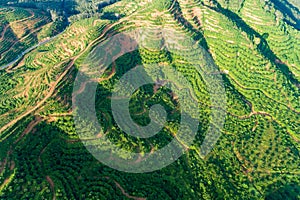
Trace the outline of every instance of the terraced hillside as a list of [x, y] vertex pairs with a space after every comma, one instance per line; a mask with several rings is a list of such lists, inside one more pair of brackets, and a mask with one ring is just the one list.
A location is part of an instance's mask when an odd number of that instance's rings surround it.
[[0, 15], [1, 25], [0, 32], [1, 30], [0, 43], [0, 67], [14, 60], [24, 51], [30, 47], [46, 39], [42, 37], [38, 38], [38, 34], [43, 28], [47, 24], [51, 21], [50, 17], [44, 12], [39, 11], [39, 10], [8, 7], [0, 7]]
[[[74, 22], [59, 36], [29, 52], [16, 64], [0, 72], [1, 91], [0, 96], [0, 193], [1, 199], [300, 199], [300, 114], [300, 55], [299, 4], [292, 0], [267, 1], [257, 0], [151, 0], [123, 0], [103, 8], [102, 12], [114, 17], [92, 17]], [[97, 145], [96, 139], [107, 137], [117, 146], [130, 152], [140, 152], [135, 163], [141, 162], [166, 145], [175, 137], [184, 147], [185, 143], [177, 133], [181, 115], [179, 110], [184, 106], [172, 92], [159, 83], [145, 85], [136, 90], [130, 100], [129, 107], [131, 117], [137, 124], [145, 126], [151, 122], [149, 109], [152, 105], [161, 104], [168, 112], [166, 125], [156, 136], [149, 138], [135, 138], [125, 133], [117, 124], [111, 106], [113, 89], [124, 74], [139, 65], [143, 65], [146, 72], [154, 77], [158, 76], [151, 65], [156, 63], [162, 69], [158, 72], [164, 76], [164, 68], [171, 68], [181, 73], [191, 85], [190, 90], [193, 94], [193, 99], [199, 103], [199, 117], [200, 125], [193, 145], [184, 148], [188, 150], [174, 163], [157, 171], [146, 173], [127, 173], [110, 168], [93, 157], [83, 144]], [[97, 91], [95, 99], [96, 115], [103, 129], [99, 134], [91, 136], [87, 133], [86, 138], [79, 137], [73, 117], [72, 103], [77, 99], [72, 95], [75, 79], [89, 54], [98, 44], [107, 41], [113, 36], [121, 32], [143, 28], [150, 29], [158, 27], [173, 31], [175, 36], [184, 35], [197, 41], [197, 45], [207, 52], [217, 67], [224, 86], [224, 94], [226, 98], [224, 126], [213, 125], [223, 133], [212, 150], [204, 159], [201, 154], [201, 145], [208, 133], [212, 110], [219, 108], [212, 101], [206, 80], [192, 65], [206, 65], [204, 60], [189, 62], [198, 54], [187, 41], [176, 39], [178, 47], [181, 51], [173, 52], [160, 48], [162, 44], [167, 44], [167, 39], [158, 38], [155, 34], [145, 35], [155, 43], [140, 45], [138, 49], [126, 54], [115, 60], [106, 70], [102, 77], [97, 77]], [[42, 31], [50, 21], [45, 14], [37, 10], [8, 7], [1, 7], [0, 14], [3, 49], [0, 62], [7, 64], [27, 46], [17, 46], [28, 40], [32, 42], [28, 46], [43, 40]], [[83, 94], [90, 88], [88, 83], [80, 86], [80, 90], [77, 95]], [[83, 130], [89, 130], [89, 119], [83, 119]], [[117, 152], [121, 158], [129, 155]]]

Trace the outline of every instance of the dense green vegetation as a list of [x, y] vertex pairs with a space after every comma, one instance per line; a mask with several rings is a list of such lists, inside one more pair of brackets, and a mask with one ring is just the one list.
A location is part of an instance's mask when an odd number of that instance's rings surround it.
[[[64, 30], [57, 38], [29, 52], [13, 67], [0, 71], [0, 199], [271, 199], [300, 199], [300, 114], [300, 38], [299, 25], [300, 7], [298, 2], [293, 0], [264, 1], [260, 0], [174, 0], [154, 0], [150, 1], [136, 0], [124, 0], [89, 10], [90, 6], [99, 5], [99, 2], [86, 2], [76, 6], [82, 11], [74, 12], [72, 24], [67, 26], [67, 17], [58, 12], [51, 24], [49, 15], [37, 9], [14, 7], [0, 7], [0, 65], [6, 64], [25, 49], [42, 40]], [[200, 155], [200, 147], [207, 133], [213, 106], [204, 77], [200, 75], [189, 61], [196, 53], [185, 46], [185, 41], [177, 41], [183, 51], [173, 52], [157, 48], [163, 43], [160, 39], [154, 44], [146, 44], [138, 50], [126, 54], [112, 63], [99, 80], [96, 96], [96, 113], [103, 130], [96, 138], [104, 135], [121, 148], [143, 155], [163, 147], [176, 137], [181, 115], [179, 111], [183, 105], [168, 88], [149, 84], [137, 89], [130, 100], [129, 109], [133, 121], [141, 125], [150, 124], [149, 109], [154, 104], [161, 104], [168, 112], [166, 125], [156, 136], [145, 139], [130, 136], [120, 129], [114, 119], [111, 108], [111, 97], [114, 86], [124, 74], [138, 65], [144, 65], [147, 73], [155, 77], [155, 73], [151, 68], [151, 64], [157, 63], [162, 67], [170, 67], [180, 72], [192, 86], [193, 96], [199, 103], [199, 119], [200, 123], [194, 144], [174, 163], [158, 171], [141, 174], [134, 174], [117, 171], [106, 166], [94, 158], [83, 145], [76, 131], [72, 111], [72, 98], [73, 86], [77, 73], [88, 54], [97, 44], [120, 32], [137, 28], [138, 27], [161, 26], [175, 30], [192, 38], [211, 55], [221, 74], [227, 100], [226, 105], [226, 115], [224, 127], [217, 127], [222, 131], [222, 135], [213, 149], [203, 160]], [[89, 15], [90, 19], [80, 19], [85, 14]], [[44, 6], [50, 2], [45, 1], [37, 6]], [[155, 35], [148, 35], [149, 38], [156, 39]], [[95, 139], [86, 137], [87, 141]], [[200, 65], [206, 62], [199, 60]]]
[[0, 39], [0, 67], [5, 64], [9, 63], [17, 58], [24, 51], [30, 47], [36, 44], [46, 38], [42, 37], [38, 38], [37, 35], [39, 31], [43, 28], [43, 26], [50, 22], [50, 17], [44, 12], [39, 11], [41, 10], [30, 9], [12, 8], [0, 7], [1, 34]]

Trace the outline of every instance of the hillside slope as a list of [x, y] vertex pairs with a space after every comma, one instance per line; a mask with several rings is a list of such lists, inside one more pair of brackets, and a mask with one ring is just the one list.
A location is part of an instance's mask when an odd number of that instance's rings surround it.
[[[298, 1], [288, 0], [213, 0], [122, 0], [103, 8], [101, 12], [111, 14], [117, 18], [94, 17], [79, 20], [69, 25], [58, 37], [26, 54], [18, 63], [0, 72], [1, 91], [0, 96], [0, 195], [1, 199], [300, 199], [300, 114], [300, 7]], [[152, 85], [140, 88], [134, 94], [130, 102], [131, 118], [140, 125], [147, 125], [150, 121], [148, 108], [157, 103], [163, 105], [169, 113], [169, 123], [156, 137], [146, 139], [130, 137], [119, 128], [113, 117], [111, 106], [111, 99], [113, 86], [126, 72], [139, 64], [143, 64], [147, 72], [152, 73], [150, 65], [158, 63], [162, 66], [170, 65], [183, 74], [190, 83], [195, 94], [195, 98], [199, 103], [199, 114], [200, 124], [194, 144], [174, 163], [160, 170], [149, 173], [134, 174], [117, 171], [101, 163], [91, 155], [82, 143], [75, 128], [72, 110], [72, 98], [73, 86], [77, 73], [88, 54], [95, 46], [120, 32], [141, 28], [149, 28], [157, 26], [174, 30], [196, 40], [203, 49], [209, 54], [220, 71], [226, 94], [226, 115], [224, 127], [220, 127], [222, 135], [213, 149], [203, 160], [200, 155], [200, 148], [210, 122], [212, 104], [205, 81], [185, 59], [194, 55], [194, 51], [185, 51], [179, 56], [164, 50], [155, 50], [145, 47], [124, 55], [111, 64], [99, 81], [96, 96], [96, 114], [103, 129], [102, 133], [86, 140], [98, 139], [105, 135], [121, 148], [134, 152], [140, 150], [140, 156], [135, 162], [141, 162], [145, 153], [150, 153], [163, 147], [173, 138], [178, 127], [180, 104], [166, 88], [159, 89]], [[25, 48], [18, 47], [28, 38], [37, 42], [39, 32], [50, 20], [43, 11], [10, 7], [0, 7], [0, 18], [3, 22], [0, 31], [1, 54], [0, 64], [8, 63]]]

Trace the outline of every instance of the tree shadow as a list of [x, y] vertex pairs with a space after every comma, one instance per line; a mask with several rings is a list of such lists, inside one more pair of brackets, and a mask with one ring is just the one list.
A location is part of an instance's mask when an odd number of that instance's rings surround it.
[[272, 51], [265, 38], [256, 31], [251, 27], [239, 16], [235, 13], [229, 10], [222, 7], [218, 2], [214, 1], [216, 7], [214, 7], [206, 5], [206, 7], [207, 7], [215, 11], [219, 12], [225, 16], [237, 26], [240, 30], [245, 32], [251, 40], [255, 40], [255, 37], [260, 39], [260, 43], [257, 46], [258, 51], [268, 60], [281, 71], [282, 74], [293, 84], [299, 89], [300, 89], [300, 82], [290, 70], [288, 66], [280, 60], [276, 54]]
[[281, 187], [277, 190], [270, 193], [264, 198], [267, 200], [283, 200], [281, 199], [290, 200], [298, 200], [300, 195], [300, 186], [297, 184], [288, 184]]

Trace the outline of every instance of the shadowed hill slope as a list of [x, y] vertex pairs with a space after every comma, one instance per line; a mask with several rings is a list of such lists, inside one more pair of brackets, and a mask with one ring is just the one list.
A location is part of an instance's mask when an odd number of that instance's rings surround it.
[[[299, 4], [292, 0], [274, 0], [270, 1], [256, 0], [122, 0], [102, 7], [98, 12], [112, 18], [105, 18], [93, 13], [86, 19], [77, 18], [69, 24], [59, 36], [27, 53], [15, 65], [0, 72], [0, 199], [184, 199], [279, 199], [300, 199], [300, 170], [300, 103], [300, 53]], [[116, 123], [111, 106], [113, 88], [124, 74], [138, 65], [144, 65], [147, 73], [155, 75], [150, 65], [158, 63], [161, 68], [169, 66], [182, 74], [190, 84], [193, 97], [199, 104], [199, 125], [194, 143], [176, 162], [155, 172], [140, 174], [125, 173], [112, 169], [98, 161], [87, 150], [81, 141], [89, 142], [97, 148], [95, 140], [106, 137], [119, 147], [130, 152], [140, 152], [135, 163], [142, 162], [147, 152], [151, 154], [169, 143], [173, 138], [180, 140], [176, 135], [181, 117], [180, 111], [183, 106], [173, 92], [159, 84], [149, 84], [139, 88], [133, 94], [129, 103], [130, 114], [133, 121], [140, 125], [150, 124], [149, 109], [152, 105], [161, 104], [168, 113], [166, 125], [158, 134], [150, 138], [135, 138], [122, 131]], [[210, 153], [203, 160], [199, 152], [210, 123], [213, 106], [205, 80], [187, 59], [195, 57], [195, 52], [187, 47], [185, 42], [177, 41], [182, 50], [177, 54], [166, 49], [154, 48], [167, 42], [158, 38], [153, 33], [146, 36], [154, 40], [155, 44], [141, 45], [139, 50], [125, 54], [112, 63], [98, 80], [95, 102], [97, 118], [104, 130], [93, 136], [87, 134], [85, 138], [79, 138], [75, 128], [72, 106], [72, 95], [75, 78], [89, 52], [96, 46], [118, 33], [143, 27], [150, 29], [159, 26], [175, 31], [197, 41], [197, 45], [207, 52], [220, 72], [226, 95], [225, 122], [224, 127], [218, 127], [221, 131], [222, 135]], [[0, 54], [0, 62], [7, 63], [13, 56], [22, 51], [21, 44], [30, 39], [33, 44], [45, 38], [52, 23], [49, 15], [40, 9], [23, 8], [13, 6], [0, 6]], [[83, 120], [82, 128], [87, 131], [91, 123]], [[82, 93], [90, 87], [88, 83], [80, 87]], [[121, 158], [129, 155], [123, 152], [117, 152]], [[81, 8], [91, 5], [82, 3]], [[206, 63], [199, 58], [199, 64]], [[58, 3], [66, 3], [70, 1], [58, 1]]]

